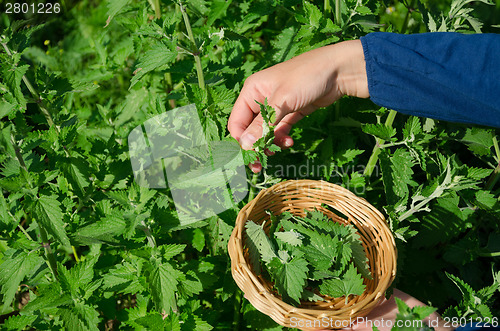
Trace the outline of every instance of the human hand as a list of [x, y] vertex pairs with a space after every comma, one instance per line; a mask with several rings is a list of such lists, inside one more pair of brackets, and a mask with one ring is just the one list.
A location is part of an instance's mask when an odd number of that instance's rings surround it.
[[[307, 52], [287, 61], [253, 74], [245, 82], [241, 92], [235, 103], [228, 122], [228, 129], [232, 136], [239, 141], [243, 149], [251, 149], [255, 141], [261, 136], [263, 119], [260, 113], [260, 107], [255, 101], [262, 103], [267, 98], [269, 103], [276, 111], [275, 143], [282, 148], [287, 148], [293, 145], [293, 140], [288, 134], [293, 124], [318, 108], [328, 106], [344, 95], [356, 96], [365, 98], [369, 96], [363, 50], [360, 40], [353, 40], [323, 47]], [[261, 170], [260, 163], [249, 166], [256, 173]]]
[[[398, 310], [394, 297], [397, 297], [402, 300], [411, 308], [418, 306], [426, 306], [424, 304], [415, 298], [395, 288], [393, 294], [388, 300], [384, 299], [381, 303], [364, 318], [364, 322], [354, 324], [351, 328], [352, 330], [361, 331], [371, 331], [373, 326], [377, 326], [380, 331], [389, 331], [394, 324]], [[444, 331], [453, 330], [453, 328], [448, 328], [443, 326], [444, 322], [437, 313], [433, 313], [422, 321], [432, 327], [437, 331]]]

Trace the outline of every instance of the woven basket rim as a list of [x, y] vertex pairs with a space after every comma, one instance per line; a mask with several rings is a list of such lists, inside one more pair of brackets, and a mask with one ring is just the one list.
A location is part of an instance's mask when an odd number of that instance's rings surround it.
[[[394, 238], [382, 214], [364, 199], [357, 196], [348, 190], [335, 184], [324, 181], [306, 180], [288, 180], [274, 185], [267, 189], [261, 190], [256, 197], [241, 209], [238, 215], [235, 226], [228, 243], [228, 250], [231, 261], [231, 269], [232, 275], [239, 288], [244, 292], [245, 296], [255, 308], [269, 316], [280, 325], [291, 327], [298, 327], [291, 322], [293, 317], [307, 321], [317, 321], [325, 317], [335, 321], [351, 320], [369, 313], [380, 301], [395, 278], [397, 253]], [[363, 245], [370, 264], [373, 281], [365, 280], [365, 284], [370, 284], [361, 296], [350, 296], [346, 305], [344, 297], [331, 299], [326, 302], [305, 304], [301, 301], [301, 306], [295, 307], [283, 302], [275, 290], [270, 290], [271, 282], [255, 275], [245, 250], [244, 243], [245, 223], [251, 218], [257, 218], [259, 222], [266, 220], [265, 209], [286, 210], [298, 213], [324, 203], [348, 216], [348, 222], [354, 224], [363, 240]], [[341, 218], [335, 215], [332, 220], [343, 223]], [[326, 329], [346, 327], [343, 325], [339, 327], [326, 327], [322, 326], [318, 329]], [[317, 330], [318, 328], [303, 327], [302, 330]]]

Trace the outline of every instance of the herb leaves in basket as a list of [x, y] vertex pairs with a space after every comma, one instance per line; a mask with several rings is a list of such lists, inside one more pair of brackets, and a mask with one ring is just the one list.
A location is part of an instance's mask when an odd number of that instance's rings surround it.
[[331, 220], [319, 210], [307, 211], [305, 217], [300, 217], [287, 212], [277, 216], [268, 211], [271, 221], [267, 235], [265, 229], [269, 222], [265, 222], [261, 225], [249, 220], [246, 225], [247, 245], [254, 272], [258, 275], [262, 275], [274, 283], [275, 288], [285, 302], [295, 305], [299, 305], [301, 300], [308, 301], [314, 301], [323, 300], [320, 294], [332, 297], [345, 297], [346, 303], [350, 295], [361, 295], [365, 289], [363, 278], [371, 279], [368, 262], [359, 234], [354, 226], [341, 224]]

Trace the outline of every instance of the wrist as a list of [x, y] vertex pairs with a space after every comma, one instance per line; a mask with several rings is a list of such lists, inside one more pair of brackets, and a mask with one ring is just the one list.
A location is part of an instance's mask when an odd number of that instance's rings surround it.
[[337, 70], [335, 71], [337, 85], [342, 95], [353, 96], [363, 98], [368, 98], [369, 94], [366, 67], [363, 48], [360, 40], [349, 40], [331, 46], [332, 48], [332, 62]]

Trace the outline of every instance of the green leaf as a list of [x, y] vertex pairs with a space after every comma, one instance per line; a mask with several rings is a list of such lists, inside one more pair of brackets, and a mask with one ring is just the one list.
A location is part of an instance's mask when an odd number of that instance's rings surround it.
[[421, 123], [419, 118], [414, 116], [411, 116], [407, 121], [403, 129], [403, 135], [404, 139], [410, 139], [415, 136], [422, 132], [422, 128]]
[[171, 310], [177, 311], [177, 307], [175, 295], [179, 279], [183, 276], [182, 272], [177, 270], [169, 263], [165, 263], [161, 264], [158, 264], [154, 269], [150, 277], [149, 283], [151, 296], [156, 307], [161, 313], [169, 314]]
[[302, 244], [302, 240], [304, 237], [299, 233], [293, 230], [292, 231], [278, 232], [275, 233], [276, 238], [280, 240], [285, 243], [289, 244], [293, 246], [298, 246]]
[[37, 319], [37, 315], [19, 315], [15, 316], [10, 317], [4, 322], [2, 326], [3, 330], [8, 331], [15, 331], [13, 330], [19, 331], [23, 330], [29, 325], [31, 326], [33, 322]]
[[140, 58], [135, 70], [134, 75], [131, 80], [131, 84], [129, 88], [130, 89], [140, 80], [148, 73], [154, 70], [163, 70], [167, 69], [176, 58], [178, 54], [173, 45], [168, 46], [161, 42], [156, 42], [151, 49], [148, 51]]
[[112, 292], [128, 294], [133, 294], [141, 292], [145, 290], [140, 281], [142, 271], [143, 259], [134, 258], [129, 261], [125, 261], [119, 264], [117, 264], [102, 276], [103, 282], [102, 289]]
[[108, 18], [107, 18], [105, 27], [107, 27], [110, 23], [113, 18], [131, 1], [129, 0], [108, 0], [107, 3], [108, 10], [107, 13]]
[[437, 309], [433, 307], [429, 306], [416, 306], [412, 308], [412, 312], [417, 319], [421, 320], [427, 317], [436, 311]]
[[388, 126], [378, 123], [380, 124], [366, 124], [362, 126], [362, 129], [364, 133], [370, 134], [383, 140], [391, 140], [391, 139], [396, 133], [396, 129], [390, 126]]
[[47, 196], [43, 195], [34, 202], [33, 209], [33, 217], [39, 224], [42, 227], [65, 247], [70, 247], [71, 245], [68, 237], [64, 228], [63, 215], [62, 211], [60, 207], [60, 202], [53, 196]]
[[211, 26], [215, 21], [216, 20], [226, 15], [226, 12], [228, 8], [232, 1], [233, 0], [213, 0], [212, 2], [211, 0], [210, 14], [209, 12], [207, 23], [206, 21], [207, 26]]
[[414, 173], [412, 169], [414, 163], [412, 155], [406, 149], [398, 148], [391, 156], [387, 151], [383, 150], [380, 155], [380, 159], [382, 170], [382, 176], [384, 185], [389, 203], [396, 203], [401, 198], [407, 199], [409, 192], [409, 185], [413, 186], [416, 184], [412, 178]]
[[90, 165], [82, 159], [78, 158], [65, 159], [62, 163], [61, 167], [66, 177], [73, 187], [73, 191], [80, 197], [83, 198], [85, 195], [85, 190], [90, 184], [89, 178], [90, 176], [88, 170]]
[[3, 300], [4, 307], [10, 305], [21, 282], [30, 272], [39, 267], [45, 261], [34, 251], [28, 253], [19, 250], [17, 251], [11, 250], [6, 252], [4, 257], [2, 258], [3, 262], [0, 266], [0, 278], [1, 290], [0, 292], [3, 296]]
[[204, 232], [200, 229], [199, 228], [193, 230], [193, 237], [192, 244], [195, 249], [201, 253], [205, 246], [205, 239]]
[[475, 196], [477, 203], [481, 208], [494, 210], [493, 209], [495, 205], [496, 205], [498, 201], [494, 194], [491, 193], [486, 191], [476, 191]]
[[349, 295], [360, 295], [364, 293], [365, 287], [363, 283], [363, 279], [360, 274], [357, 273], [356, 269], [352, 263], [350, 265], [343, 277], [340, 279], [330, 279], [324, 280], [320, 286], [320, 293], [328, 295], [332, 297], [340, 297], [345, 296], [347, 301]]
[[275, 287], [285, 300], [291, 300], [294, 304], [299, 304], [306, 281], [308, 270], [308, 263], [304, 259], [296, 257], [291, 259], [288, 263], [284, 263], [278, 258], [274, 256], [268, 264], [268, 268], [272, 279], [275, 283]]
[[15, 104], [12, 104], [4, 100], [0, 100], [0, 121], [3, 117], [8, 116], [9, 116], [16, 106]]
[[[307, 259], [316, 270], [328, 270], [338, 258], [339, 248], [341, 246], [345, 246], [335, 237], [325, 234], [312, 231], [308, 234], [310, 237], [309, 243], [298, 248], [303, 252], [304, 252]], [[340, 256], [340, 259], [344, 258], [345, 259], [350, 260], [350, 255], [346, 256]]]
[[63, 323], [67, 330], [82, 331], [98, 331], [99, 317], [99, 313], [92, 307], [88, 305], [78, 302], [76, 302], [73, 307], [69, 308], [60, 308], [58, 311], [58, 315], [62, 318]]
[[37, 297], [29, 302], [22, 310], [26, 313], [33, 312], [39, 310], [51, 310], [56, 307], [69, 305], [73, 303], [74, 299], [67, 293], [62, 292], [59, 282], [45, 285], [38, 286], [37, 291]]
[[4, 83], [12, 94], [19, 105], [24, 109], [26, 108], [26, 100], [22, 92], [21, 87], [21, 82], [22, 78], [26, 73], [30, 65], [24, 65], [20, 66], [14, 65], [11, 68], [7, 65], [3, 65], [3, 77]]
[[466, 144], [470, 151], [477, 155], [481, 156], [491, 154], [491, 148], [493, 145], [493, 131], [475, 127], [473, 128], [468, 128], [464, 136], [459, 140]]
[[117, 240], [115, 237], [124, 233], [126, 228], [126, 223], [124, 218], [120, 216], [116, 215], [109, 215], [96, 222], [80, 228], [74, 232], [74, 239], [79, 242], [82, 243], [117, 242]]
[[[168, 260], [175, 256], [176, 256], [181, 253], [185, 250], [186, 246], [185, 244], [169, 244], [165, 245], [162, 245], [158, 247], [161, 252], [164, 259]], [[196, 229], [194, 230], [198, 230], [200, 229]]]
[[141, 108], [145, 106], [148, 95], [148, 91], [144, 88], [139, 89], [134, 89], [130, 91], [125, 100], [117, 108], [117, 115], [115, 120], [113, 124], [118, 127], [129, 121], [140, 114]]
[[265, 262], [270, 262], [273, 258], [277, 257], [276, 249], [273, 244], [264, 231], [263, 226], [257, 224], [252, 221], [248, 221], [245, 226], [246, 230], [245, 232], [247, 239], [246, 243], [249, 249], [250, 259], [255, 272], [260, 273], [258, 272], [260, 264], [259, 259], [260, 258]]
[[365, 279], [372, 279], [372, 277], [369, 268], [369, 261], [364, 248], [362, 245], [358, 234], [354, 234], [357, 238], [350, 239], [350, 247], [352, 251], [352, 258], [355, 265], [357, 269]]
[[209, 331], [213, 329], [213, 328], [210, 324], [199, 317], [199, 316], [191, 314], [182, 326], [182, 331], [198, 330], [201, 331]]

